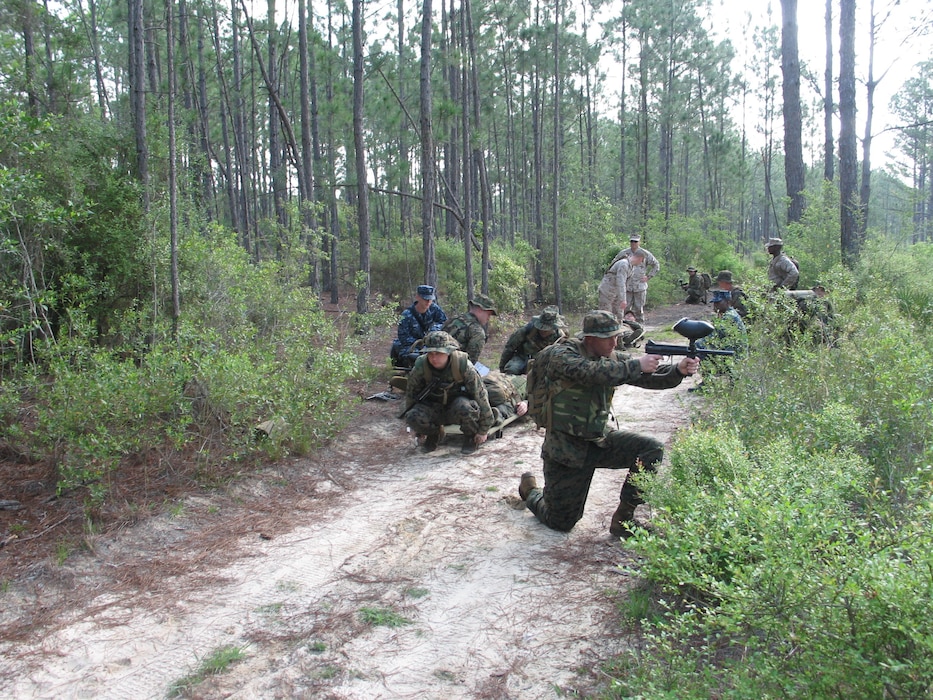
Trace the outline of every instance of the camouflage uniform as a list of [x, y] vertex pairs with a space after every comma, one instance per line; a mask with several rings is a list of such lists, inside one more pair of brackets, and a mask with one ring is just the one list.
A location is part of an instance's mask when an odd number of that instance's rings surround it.
[[393, 342], [391, 357], [397, 360], [399, 365], [412, 366], [419, 353], [411, 353], [412, 347], [428, 333], [432, 331], [441, 330], [448, 317], [440, 306], [435, 303], [430, 306], [424, 314], [419, 313], [414, 303], [403, 312], [398, 323], [397, 337]]
[[[512, 333], [507, 341], [500, 358], [499, 371], [512, 375], [523, 375], [527, 368], [528, 361], [536, 356], [541, 350], [567, 335], [565, 330], [566, 325], [560, 316], [556, 307], [547, 307], [541, 315], [536, 316], [528, 323]], [[550, 335], [545, 336], [541, 334], [541, 330], [551, 330]]]
[[681, 286], [686, 293], [685, 303], [690, 304], [695, 304], [706, 303], [706, 295], [704, 290], [702, 277], [698, 274], [695, 268], [688, 268], [688, 281]]
[[527, 378], [523, 375], [513, 375], [505, 374], [499, 371], [492, 370], [482, 379], [487, 391], [489, 403], [498, 413], [500, 418], [504, 420], [516, 414], [518, 404], [526, 399]]
[[[460, 345], [460, 349], [467, 353], [471, 362], [476, 363], [487, 341], [487, 329], [471, 311], [470, 311], [448, 321], [442, 329], [450, 334]], [[491, 311], [492, 315], [496, 315], [496, 310], [492, 301], [487, 295], [478, 294], [469, 303], [470, 307], [477, 307], [481, 309]]]
[[[436, 436], [443, 426], [457, 424], [465, 436], [487, 433], [497, 421], [497, 417], [490, 404], [483, 380], [464, 352], [454, 350], [449, 353], [450, 359], [444, 370], [436, 370], [430, 364], [426, 354], [418, 358], [408, 378], [403, 415], [408, 426], [418, 435]], [[416, 400], [435, 378], [439, 380], [434, 389], [421, 401]], [[458, 372], [454, 370], [456, 364]]]
[[638, 360], [617, 351], [605, 358], [589, 354], [582, 339], [568, 339], [550, 349], [545, 372], [547, 379], [564, 387], [553, 396], [551, 424], [547, 430], [542, 450], [545, 484], [543, 489], [532, 488], [526, 498], [526, 505], [542, 523], [553, 529], [569, 532], [582, 516], [591, 481], [596, 468], [629, 469], [620, 493], [620, 507], [633, 507], [643, 502], [639, 491], [631, 482], [630, 475], [642, 469], [654, 470], [664, 454], [662, 443], [654, 438], [627, 431], [608, 429], [608, 422], [615, 386], [626, 384], [652, 389], [663, 389], [678, 386], [683, 378], [675, 365], [665, 365], [652, 374], [643, 374]]

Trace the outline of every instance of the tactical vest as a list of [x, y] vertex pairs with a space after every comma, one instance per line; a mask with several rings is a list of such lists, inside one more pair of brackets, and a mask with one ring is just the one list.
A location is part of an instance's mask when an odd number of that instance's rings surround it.
[[[552, 395], [550, 410], [550, 428], [554, 430], [585, 439], [601, 438], [605, 433], [611, 411], [611, 403], [615, 388], [614, 386], [588, 386], [576, 383], [567, 383], [562, 390]], [[582, 353], [582, 341], [574, 339], [570, 341], [578, 345], [578, 350]]]
[[453, 378], [452, 382], [440, 382], [423, 400], [432, 403], [440, 403], [446, 405], [452, 397], [460, 392], [464, 382], [464, 376], [469, 359], [467, 354], [461, 351], [453, 351], [450, 355], [449, 363], [442, 371], [435, 370], [425, 358], [422, 364], [422, 375], [425, 381], [425, 387], [429, 386], [435, 379], [450, 370]]

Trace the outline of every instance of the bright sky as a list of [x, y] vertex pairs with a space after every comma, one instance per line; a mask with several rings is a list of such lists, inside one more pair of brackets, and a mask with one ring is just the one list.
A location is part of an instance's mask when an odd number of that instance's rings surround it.
[[[897, 124], [888, 110], [889, 101], [906, 79], [915, 73], [916, 63], [933, 58], [933, 0], [901, 0], [896, 6], [894, 0], [874, 0], [876, 17], [891, 15], [877, 31], [874, 61], [874, 76], [876, 81], [884, 75], [876, 87], [872, 128], [872, 163], [875, 168], [900, 157], [894, 144], [894, 132], [884, 130]], [[753, 24], [767, 24], [767, 6], [772, 10], [771, 23], [779, 28], [782, 20], [780, 0], [714, 0], [714, 30], [731, 40], [738, 54], [754, 48], [744, 28], [748, 13], [752, 12]], [[824, 23], [825, 3], [819, 0], [804, 0], [798, 3], [799, 58], [818, 76], [821, 86], [826, 52]], [[856, 56], [857, 104], [857, 133], [860, 139], [864, 135], [866, 111], [866, 87], [869, 46], [869, 18], [870, 0], [857, 0]], [[838, 79], [838, 0], [833, 0], [834, 28], [833, 34], [834, 78]], [[806, 104], [815, 99], [815, 94], [808, 84], [801, 83], [802, 100]], [[821, 147], [818, 143], [812, 152], [819, 154]], [[780, 79], [780, 64], [774, 66]], [[914, 31], [918, 27], [925, 27], [925, 32]], [[838, 140], [838, 118], [835, 129]], [[834, 96], [838, 103], [838, 90]], [[809, 152], [805, 146], [805, 159]], [[741, 58], [736, 67], [741, 68]]]

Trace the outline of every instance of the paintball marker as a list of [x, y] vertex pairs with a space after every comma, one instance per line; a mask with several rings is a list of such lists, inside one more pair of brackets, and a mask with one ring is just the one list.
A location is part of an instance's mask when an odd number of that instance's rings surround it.
[[663, 355], [677, 355], [703, 359], [709, 356], [734, 356], [734, 350], [717, 350], [696, 348], [697, 340], [707, 337], [715, 331], [715, 327], [707, 321], [682, 318], [673, 326], [673, 330], [691, 341], [688, 347], [679, 345], [659, 344], [649, 340], [645, 345], [646, 354]]

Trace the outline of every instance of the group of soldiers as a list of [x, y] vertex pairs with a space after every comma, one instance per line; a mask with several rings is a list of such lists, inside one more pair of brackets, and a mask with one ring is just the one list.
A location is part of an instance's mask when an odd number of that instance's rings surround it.
[[[470, 300], [467, 313], [442, 322], [433, 287], [421, 285], [414, 304], [403, 313], [393, 357], [398, 367], [412, 359], [405, 383], [404, 404], [401, 415], [425, 452], [433, 452], [445, 435], [445, 426], [457, 426], [463, 437], [461, 453], [472, 454], [504, 423], [529, 411], [526, 396], [527, 372], [531, 363], [540, 363], [536, 373], [548, 388], [549, 416], [543, 446], [544, 486], [540, 489], [533, 473], [522, 473], [517, 491], [527, 507], [545, 526], [568, 532], [582, 516], [590, 483], [597, 468], [628, 469], [609, 531], [616, 537], [628, 537], [635, 527], [635, 509], [644, 500], [630, 477], [642, 470], [654, 470], [662, 458], [663, 446], [657, 439], [609, 427], [614, 388], [624, 383], [655, 390], [673, 387], [698, 370], [698, 359], [685, 357], [677, 363], [661, 365], [661, 356], [646, 354], [636, 358], [622, 351], [639, 342], [644, 332], [632, 309], [626, 324], [608, 310], [591, 311], [584, 317], [582, 331], [572, 338], [558, 307], [548, 307], [509, 335], [496, 370], [489, 370], [477, 360], [485, 344], [488, 319], [497, 313], [493, 301], [480, 293]], [[404, 347], [410, 336], [401, 335], [423, 327], [427, 331]]]
[[[544, 488], [530, 471], [521, 475], [518, 491], [527, 508], [547, 527], [568, 532], [582, 517], [590, 483], [597, 468], [628, 469], [610, 525], [611, 535], [625, 538], [636, 529], [635, 510], [644, 500], [631, 476], [643, 471], [654, 471], [661, 460], [664, 446], [655, 438], [609, 427], [614, 388], [624, 383], [648, 389], [671, 389], [698, 372], [700, 360], [689, 355], [663, 365], [660, 354], [629, 355], [625, 350], [637, 346], [644, 333], [644, 295], [648, 280], [660, 269], [655, 257], [640, 247], [640, 238], [632, 236], [629, 248], [619, 252], [607, 271], [599, 290], [601, 309], [585, 314], [581, 332], [571, 337], [558, 307], [548, 307], [509, 335], [496, 369], [490, 370], [478, 361], [486, 342], [488, 322], [497, 312], [494, 302], [482, 293], [469, 300], [468, 312], [449, 320], [437, 304], [434, 287], [419, 285], [415, 301], [402, 315], [392, 352], [393, 362], [407, 372], [402, 416], [425, 452], [433, 452], [445, 435], [445, 426], [457, 426], [463, 437], [462, 454], [472, 454], [507, 422], [528, 412], [527, 386], [529, 366], [534, 366], [535, 381], [546, 387], [547, 418], [542, 449]], [[719, 322], [708, 343], [743, 353], [748, 349], [743, 318], [747, 313], [746, 296], [727, 269], [717, 274], [712, 300]], [[805, 300], [821, 298], [821, 285], [803, 294], [794, 290], [799, 274], [796, 264], [784, 254], [782, 239], [770, 239], [767, 246], [772, 255], [769, 277], [773, 291], [784, 290]]]

